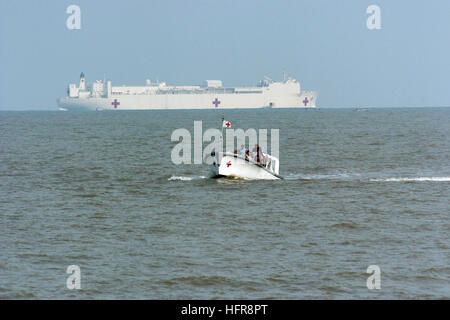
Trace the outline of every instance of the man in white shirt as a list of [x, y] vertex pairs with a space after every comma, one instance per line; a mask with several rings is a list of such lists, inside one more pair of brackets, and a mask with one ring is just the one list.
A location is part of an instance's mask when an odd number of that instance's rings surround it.
[[245, 145], [241, 145], [241, 149], [239, 150], [240, 154], [240, 155], [245, 156], [247, 149], [246, 150]]

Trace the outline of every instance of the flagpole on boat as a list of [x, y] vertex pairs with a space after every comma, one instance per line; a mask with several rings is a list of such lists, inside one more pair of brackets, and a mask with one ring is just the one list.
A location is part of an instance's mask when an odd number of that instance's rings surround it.
[[225, 121], [224, 116], [224, 115], [222, 115], [221, 128], [221, 149], [219, 155], [221, 158], [223, 151], [223, 146], [224, 142], [222, 141], [224, 141], [223, 137], [224, 119]]

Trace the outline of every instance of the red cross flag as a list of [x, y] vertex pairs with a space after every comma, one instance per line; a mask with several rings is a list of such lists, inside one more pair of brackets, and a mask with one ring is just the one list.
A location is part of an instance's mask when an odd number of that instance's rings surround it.
[[231, 123], [228, 121], [224, 120], [223, 123], [223, 128], [230, 128], [231, 127]]

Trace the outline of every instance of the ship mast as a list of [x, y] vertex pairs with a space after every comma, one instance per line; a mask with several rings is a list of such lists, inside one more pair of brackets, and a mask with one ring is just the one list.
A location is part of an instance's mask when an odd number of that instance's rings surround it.
[[223, 125], [225, 118], [224, 120], [224, 115], [222, 115], [221, 124], [221, 136], [222, 146], [222, 150], [219, 151], [223, 152], [223, 140], [224, 142], [223, 135], [223, 131], [224, 125]]

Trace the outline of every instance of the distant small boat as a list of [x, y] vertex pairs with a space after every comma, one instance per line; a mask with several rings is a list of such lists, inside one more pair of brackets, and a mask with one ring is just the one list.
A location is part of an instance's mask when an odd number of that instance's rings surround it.
[[68, 109], [60, 107], [57, 109], [60, 111], [68, 111]]
[[279, 161], [276, 157], [266, 154], [262, 154], [260, 162], [255, 161], [252, 157], [244, 156], [234, 153], [225, 153], [222, 155], [217, 155], [213, 152], [211, 155], [215, 158], [212, 169], [215, 176], [218, 177], [231, 177], [254, 180], [255, 179], [263, 179], [270, 180], [283, 179], [279, 174]]

